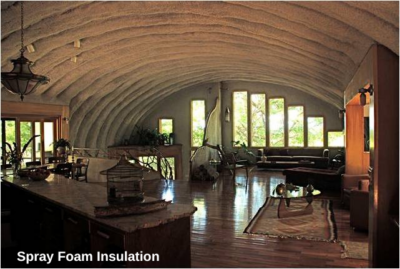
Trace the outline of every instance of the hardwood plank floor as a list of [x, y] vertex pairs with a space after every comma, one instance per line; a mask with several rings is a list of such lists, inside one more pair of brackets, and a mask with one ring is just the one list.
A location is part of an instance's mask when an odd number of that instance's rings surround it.
[[[243, 232], [249, 222], [263, 204], [267, 196], [276, 185], [286, 180], [281, 172], [253, 171], [250, 175], [248, 188], [244, 187], [245, 179], [244, 175], [239, 173], [234, 181], [230, 175], [219, 177], [216, 182], [171, 181], [168, 185], [160, 186], [158, 190], [145, 189], [146, 195], [171, 199], [176, 203], [191, 203], [199, 209], [192, 217], [192, 267], [368, 267], [368, 260], [341, 259], [342, 249], [339, 243], [316, 242], [304, 240], [271, 238], [265, 236], [244, 234]], [[355, 232], [349, 225], [349, 211], [340, 208], [340, 193], [328, 193], [320, 197], [334, 200], [333, 208], [338, 230], [338, 240], [362, 242], [369, 242], [367, 233]]]

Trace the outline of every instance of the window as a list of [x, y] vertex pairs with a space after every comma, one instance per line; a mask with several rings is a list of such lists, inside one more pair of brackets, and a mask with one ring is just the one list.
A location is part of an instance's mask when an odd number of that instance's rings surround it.
[[304, 107], [302, 106], [288, 106], [288, 143], [289, 147], [304, 147]]
[[243, 91], [233, 92], [233, 140], [248, 144], [248, 96], [247, 92]]
[[192, 147], [201, 147], [203, 144], [204, 133], [205, 123], [205, 101], [203, 100], [193, 100], [191, 103], [191, 143]]
[[285, 143], [284, 122], [285, 122], [284, 107], [284, 98], [270, 98], [269, 101], [269, 115], [270, 147], [284, 147]]
[[[10, 143], [14, 148], [13, 143], [15, 142], [20, 151], [33, 135], [41, 135], [33, 140], [28, 146], [23, 155], [23, 162], [38, 161], [45, 163], [47, 162], [47, 158], [55, 155], [53, 143], [58, 137], [58, 132], [59, 120], [55, 119], [49, 119], [15, 118], [9, 119], [3, 118], [1, 121], [1, 128], [2, 132], [1, 136], [2, 156], [5, 157], [5, 150], [9, 150], [5, 143], [6, 142]], [[4, 164], [4, 158], [2, 158], [2, 164]], [[20, 137], [16, 137], [18, 133]]]
[[159, 133], [162, 134], [164, 133], [170, 135], [168, 134], [173, 133], [173, 119], [159, 119]]
[[265, 94], [252, 94], [251, 97], [251, 147], [264, 147], [266, 144], [266, 113], [265, 98]]
[[1, 137], [2, 157], [2, 165], [8, 164], [8, 162], [5, 162], [6, 154], [6, 149], [9, 150], [5, 143], [6, 142], [7, 142], [13, 146], [13, 142], [16, 142], [16, 121], [13, 119], [2, 119], [1, 124]]
[[328, 133], [328, 147], [343, 147], [345, 146], [344, 133], [343, 131], [331, 131], [329, 132]]
[[324, 118], [322, 117], [308, 117], [307, 123], [308, 125], [308, 146], [311, 147], [323, 147], [324, 145]]
[[[26, 121], [21, 121], [20, 124], [20, 133], [21, 147], [23, 147], [29, 140], [33, 135], [33, 133], [32, 122]], [[22, 157], [24, 162], [28, 161], [32, 161], [33, 155], [33, 142], [31, 142], [26, 149]]]

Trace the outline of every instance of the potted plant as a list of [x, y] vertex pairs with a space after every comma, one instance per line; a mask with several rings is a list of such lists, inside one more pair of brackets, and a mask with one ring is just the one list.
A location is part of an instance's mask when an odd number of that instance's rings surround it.
[[21, 163], [23, 159], [23, 155], [29, 145], [33, 139], [40, 136], [41, 135], [36, 135], [31, 137], [28, 141], [22, 148], [22, 150], [19, 149], [16, 143], [17, 142], [13, 142], [13, 147], [10, 143], [6, 142], [4, 143], [8, 146], [8, 151], [6, 147], [6, 160], [8, 160], [11, 165], [13, 165], [15, 171], [17, 171], [20, 169]]
[[60, 139], [53, 143], [55, 151], [56, 149], [59, 155], [64, 155], [66, 151], [66, 148], [71, 149], [71, 145], [69, 141], [63, 138], [60, 138]]

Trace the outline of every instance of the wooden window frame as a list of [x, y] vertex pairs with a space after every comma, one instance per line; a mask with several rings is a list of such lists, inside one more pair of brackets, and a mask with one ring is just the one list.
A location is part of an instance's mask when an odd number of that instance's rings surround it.
[[161, 125], [162, 127], [161, 122], [163, 120], [172, 120], [172, 133], [174, 133], [175, 129], [175, 123], [174, 118], [170, 117], [162, 117], [158, 119], [158, 129], [160, 134], [164, 133], [162, 131]]
[[[327, 141], [327, 148], [332, 149], [340, 149], [345, 148], [346, 143], [345, 134], [345, 130], [328, 130], [326, 131]], [[329, 146], [329, 132], [339, 132], [343, 133], [344, 145], [340, 147], [334, 146]]]
[[[246, 145], [249, 146], [251, 141], [250, 136], [250, 130], [251, 128], [249, 118], [250, 120], [249, 112], [250, 114], [249, 103], [249, 91], [247, 90], [233, 90], [232, 93], [231, 97], [232, 109], [231, 114], [232, 112], [232, 140], [235, 141], [236, 141], [235, 136], [235, 106], [234, 97], [235, 93], [240, 92], [246, 92], [247, 98], [246, 102], [247, 104], [247, 141]], [[240, 148], [240, 146], [234, 145], [233, 141], [232, 143], [232, 147], [235, 148]]]
[[193, 102], [196, 101], [203, 101], [204, 103], [205, 112], [204, 114], [204, 118], [206, 121], [207, 110], [206, 103], [206, 99], [191, 99], [190, 102], [190, 146], [191, 150], [195, 150], [202, 146], [193, 146]]
[[[287, 147], [295, 149], [296, 148], [305, 148], [306, 146], [306, 132], [307, 134], [306, 127], [306, 109], [305, 105], [304, 105], [290, 104], [292, 105], [287, 105], [286, 110], [287, 108], [287, 116], [286, 120], [287, 124]], [[303, 107], [303, 146], [290, 146], [289, 141], [289, 108], [291, 107]]]
[[[267, 114], [268, 120], [268, 127], [267, 125], [268, 133], [268, 147], [276, 149], [279, 149], [286, 148], [288, 144], [288, 134], [287, 136], [288, 130], [288, 114], [286, 98], [282, 96], [276, 96], [272, 97], [269, 97], [268, 100], [268, 110]], [[284, 100], [284, 104], [283, 108], [284, 112], [284, 145], [282, 146], [271, 146], [271, 141], [270, 137], [271, 133], [270, 126], [270, 100], [272, 99], [282, 99]]]
[[[306, 144], [308, 148], [327, 148], [326, 142], [327, 144], [327, 137], [326, 139], [327, 134], [326, 129], [326, 121], [325, 116], [321, 115], [307, 115], [307, 121], [306, 119], [307, 125], [307, 144]], [[321, 146], [315, 147], [317, 146], [309, 146], [308, 135], [309, 131], [308, 126], [308, 118], [323, 118], [323, 145]]]
[[[268, 138], [269, 130], [269, 123], [268, 114], [267, 107], [268, 109], [267, 102], [267, 94], [264, 92], [253, 92], [255, 93], [250, 93], [250, 98], [248, 98], [248, 117], [249, 121], [248, 122], [250, 126], [248, 132], [248, 136], [249, 148], [255, 149], [267, 147], [268, 143], [267, 136]], [[265, 117], [265, 141], [264, 145], [258, 146], [253, 146], [252, 139], [253, 130], [252, 121], [253, 123], [252, 114], [252, 106], [251, 97], [254, 95], [264, 95], [264, 99]]]

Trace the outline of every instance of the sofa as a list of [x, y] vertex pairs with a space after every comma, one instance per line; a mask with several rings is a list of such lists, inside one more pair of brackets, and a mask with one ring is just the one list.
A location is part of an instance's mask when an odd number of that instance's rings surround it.
[[284, 170], [282, 174], [286, 176], [286, 183], [291, 183], [295, 185], [306, 186], [311, 183], [316, 189], [326, 191], [341, 191], [341, 177], [345, 172], [345, 166], [341, 166], [339, 169], [335, 170], [328, 169], [308, 168], [302, 167], [287, 169]]
[[[322, 168], [327, 168], [329, 165], [329, 149], [303, 148], [285, 148], [281, 149], [269, 148], [258, 149], [257, 164], [258, 168], [282, 168], [282, 169], [299, 167]], [[262, 158], [263, 154], [267, 158], [266, 162], [262, 162]]]

